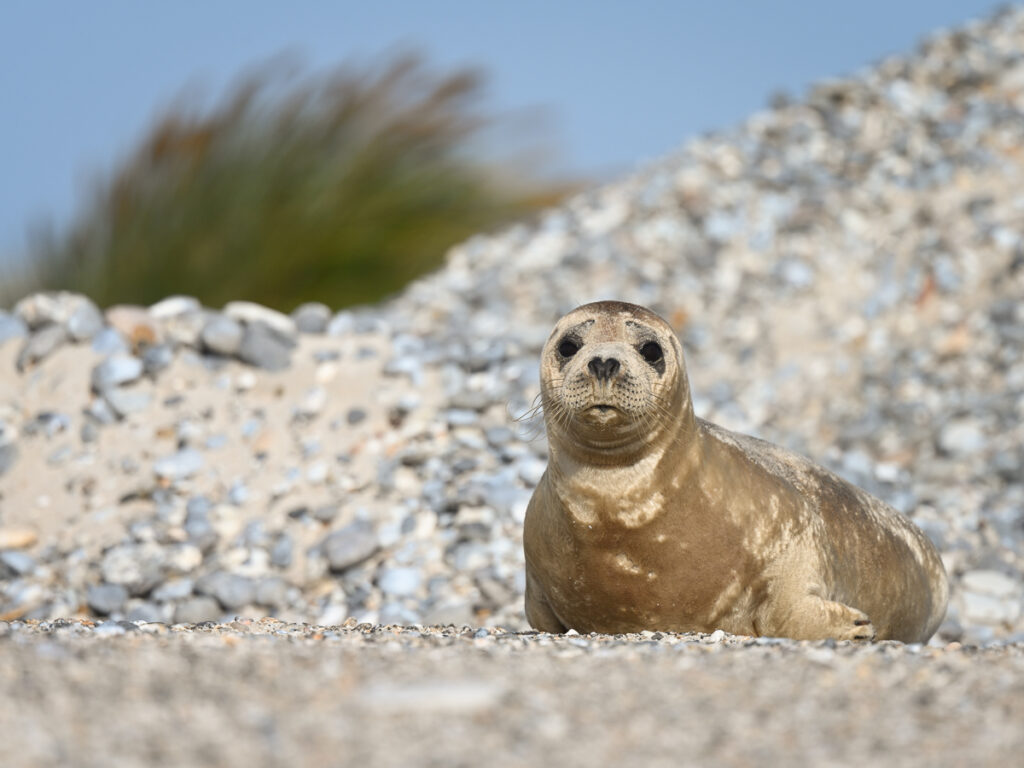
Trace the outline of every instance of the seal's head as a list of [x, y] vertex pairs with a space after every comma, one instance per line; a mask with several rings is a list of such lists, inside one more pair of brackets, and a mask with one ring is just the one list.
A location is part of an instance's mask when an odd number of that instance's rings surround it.
[[644, 307], [616, 301], [602, 301], [580, 306], [559, 320], [541, 355], [541, 393], [549, 439], [563, 437], [593, 453], [615, 453], [634, 445], [652, 446], [663, 435], [678, 432], [679, 421], [692, 422], [689, 388], [680, 344], [670, 325]]

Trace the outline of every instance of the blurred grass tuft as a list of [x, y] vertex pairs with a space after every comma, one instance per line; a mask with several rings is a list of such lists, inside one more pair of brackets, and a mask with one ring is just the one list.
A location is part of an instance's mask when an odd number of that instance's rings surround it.
[[66, 289], [85, 293], [102, 305], [124, 302], [148, 304], [174, 293], [192, 294], [211, 307], [236, 299], [248, 299], [286, 310], [306, 301], [321, 301], [335, 307], [378, 300], [440, 264], [446, 250], [461, 240], [557, 203], [572, 187], [533, 176], [521, 167], [482, 160], [478, 141], [490, 122], [480, 115], [481, 79], [473, 70], [436, 75], [416, 56], [401, 56], [373, 73], [345, 67], [326, 75], [295, 75], [279, 61], [246, 77], [218, 105], [206, 110], [179, 104], [168, 111], [110, 178], [99, 182], [87, 206], [66, 231], [38, 231], [31, 241], [26, 272], [18, 279], [7, 278], [2, 302], [35, 290]]

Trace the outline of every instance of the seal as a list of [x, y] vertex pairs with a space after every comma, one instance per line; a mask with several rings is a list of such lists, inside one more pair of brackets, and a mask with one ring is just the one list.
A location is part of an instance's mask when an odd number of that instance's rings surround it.
[[762, 440], [731, 432], [694, 416], [681, 344], [668, 323], [642, 306], [604, 300], [577, 308], [560, 320], [545, 345], [541, 362], [541, 398], [549, 447], [549, 464], [531, 499], [524, 524], [527, 620], [537, 631], [622, 633], [639, 631], [710, 632], [719, 629], [735, 634], [806, 639], [927, 641], [942, 621], [948, 600], [948, 582], [941, 559], [926, 535], [896, 510], [803, 457]]

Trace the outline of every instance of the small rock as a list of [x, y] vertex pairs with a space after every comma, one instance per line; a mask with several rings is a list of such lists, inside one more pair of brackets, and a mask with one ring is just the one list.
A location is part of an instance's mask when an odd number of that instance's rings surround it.
[[961, 584], [965, 590], [999, 598], [1009, 598], [1018, 596], [1024, 589], [1024, 585], [1006, 574], [992, 570], [975, 570], [964, 573]]
[[105, 615], [120, 611], [128, 598], [128, 591], [119, 584], [91, 585], [87, 590], [86, 601], [89, 607], [98, 614]]
[[241, 324], [230, 317], [219, 315], [215, 315], [208, 320], [201, 331], [200, 338], [202, 344], [205, 349], [215, 354], [227, 356], [235, 356], [241, 348], [244, 330]]
[[943, 451], [949, 454], [964, 455], [976, 454], [986, 445], [986, 437], [980, 426], [976, 421], [969, 419], [957, 419], [947, 423], [942, 429], [939, 436], [939, 444]]
[[421, 575], [419, 569], [407, 567], [383, 568], [378, 577], [378, 585], [384, 593], [399, 597], [405, 597], [414, 595], [420, 587]]
[[286, 605], [288, 600], [288, 584], [282, 579], [278, 577], [267, 577], [259, 580], [256, 588], [255, 599], [256, 603], [263, 606], [274, 608]]
[[153, 600], [160, 602], [169, 602], [186, 598], [192, 594], [194, 586], [193, 580], [188, 578], [170, 579], [162, 584], [153, 591], [151, 596]]
[[162, 334], [153, 316], [143, 307], [127, 305], [116, 305], [107, 309], [105, 313], [106, 323], [118, 334], [120, 339], [127, 341], [131, 348], [156, 345], [162, 340]]
[[90, 300], [83, 296], [78, 298], [76, 305], [71, 311], [65, 325], [68, 335], [75, 341], [83, 341], [91, 339], [103, 329], [103, 317], [96, 305]]
[[218, 621], [222, 614], [222, 610], [219, 603], [212, 597], [203, 595], [189, 598], [179, 603], [175, 608], [174, 619], [175, 623], [184, 623], [193, 624], [208, 621]]
[[23, 576], [29, 574], [35, 569], [36, 565], [35, 559], [26, 553], [16, 550], [0, 550], [0, 573], [5, 568], [16, 576]]
[[106, 357], [116, 354], [130, 354], [131, 348], [122, 335], [116, 329], [107, 327], [103, 329], [92, 338], [91, 348], [96, 354]]
[[36, 331], [27, 339], [18, 356], [16, 364], [20, 372], [40, 362], [51, 354], [67, 340], [66, 330], [61, 325], [47, 325]]
[[9, 549], [24, 549], [32, 547], [36, 542], [38, 538], [37, 534], [34, 529], [24, 526], [15, 526], [0, 526], [0, 550]]
[[297, 330], [295, 321], [282, 313], [252, 302], [236, 301], [227, 304], [224, 308], [224, 314], [233, 319], [248, 325], [262, 325], [274, 332], [285, 339], [294, 340]]
[[144, 369], [142, 360], [133, 356], [122, 354], [116, 354], [107, 358], [93, 368], [91, 376], [91, 383], [93, 390], [98, 393], [102, 393], [111, 388], [136, 381], [142, 376]]
[[117, 387], [106, 390], [103, 396], [110, 407], [119, 418], [123, 418], [129, 415], [146, 410], [152, 401], [152, 395], [147, 392], [126, 389]]
[[196, 591], [201, 594], [209, 595], [215, 598], [225, 610], [230, 611], [238, 609], [255, 602], [256, 592], [256, 586], [252, 579], [238, 574], [222, 571], [218, 571], [201, 579], [196, 585]]
[[198, 299], [188, 296], [171, 296], [160, 301], [150, 306], [148, 310], [149, 315], [158, 320], [164, 320], [181, 315], [200, 311], [202, 307]]
[[164, 557], [160, 546], [152, 542], [136, 544], [123, 544], [115, 546], [104, 553], [100, 566], [103, 581], [112, 585], [122, 585], [132, 596], [141, 596], [149, 592], [160, 580], [162, 574]]
[[291, 317], [298, 331], [302, 333], [315, 334], [324, 334], [332, 317], [331, 309], [324, 304], [311, 302], [301, 305], [292, 312]]
[[153, 465], [153, 471], [159, 478], [172, 481], [185, 479], [194, 475], [203, 469], [205, 462], [204, 456], [194, 449], [186, 448], [176, 453], [159, 460]]
[[130, 623], [135, 622], [149, 623], [164, 622], [169, 614], [169, 610], [166, 610], [151, 602], [147, 601], [141, 601], [129, 606], [126, 617], [126, 621]]
[[279, 568], [288, 568], [292, 562], [292, 556], [293, 544], [291, 536], [286, 533], [282, 533], [277, 538], [274, 543], [270, 552], [271, 562], [272, 565]]
[[151, 346], [147, 346], [142, 353], [142, 359], [145, 373], [151, 376], [154, 376], [165, 369], [170, 366], [174, 359], [174, 351], [169, 345], [163, 344], [158, 344]]
[[247, 324], [237, 356], [242, 361], [265, 370], [278, 371], [288, 368], [291, 361], [291, 351], [294, 343], [277, 333], [270, 327], [261, 323]]
[[327, 536], [321, 545], [332, 571], [342, 571], [364, 561], [373, 555], [378, 549], [378, 540], [372, 525], [365, 521], [359, 520]]
[[0, 478], [13, 466], [19, 455], [17, 446], [11, 442], [4, 444], [0, 444]]

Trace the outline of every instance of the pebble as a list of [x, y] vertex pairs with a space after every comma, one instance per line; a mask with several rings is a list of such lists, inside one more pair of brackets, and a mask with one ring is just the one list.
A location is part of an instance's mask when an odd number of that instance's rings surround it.
[[268, 326], [260, 323], [246, 325], [244, 335], [238, 351], [238, 358], [251, 365], [270, 371], [281, 371], [287, 369], [291, 362], [292, 343]]
[[36, 561], [32, 556], [24, 552], [13, 549], [8, 550], [0, 550], [0, 573], [5, 568], [10, 572], [16, 576], [24, 576], [29, 574], [36, 569]]
[[152, 401], [152, 395], [147, 392], [137, 391], [118, 387], [108, 389], [102, 394], [105, 400], [117, 417], [124, 418], [132, 414], [146, 410]]
[[175, 623], [195, 624], [207, 621], [217, 621], [223, 613], [219, 603], [213, 597], [205, 596], [196, 596], [185, 599], [177, 604], [174, 611], [174, 619]]
[[263, 326], [284, 339], [293, 340], [297, 333], [296, 322], [286, 315], [275, 310], [251, 302], [235, 301], [227, 304], [223, 311], [226, 316], [249, 326], [256, 325]]
[[202, 308], [197, 298], [186, 296], [171, 296], [151, 305], [148, 310], [149, 315], [156, 320], [163, 320], [187, 314], [199, 312]]
[[144, 369], [142, 360], [133, 356], [122, 354], [116, 354], [107, 358], [93, 368], [91, 379], [91, 384], [94, 391], [98, 393], [102, 393], [111, 388], [136, 381], [142, 376]]
[[47, 325], [33, 332], [26, 340], [18, 356], [16, 364], [19, 371], [23, 371], [39, 363], [61, 346], [67, 339], [67, 333], [63, 326], [57, 325]]
[[235, 356], [241, 349], [244, 332], [243, 325], [231, 317], [220, 315], [215, 315], [209, 319], [203, 327], [200, 336], [201, 343], [206, 350], [218, 355]]
[[89, 607], [99, 615], [109, 615], [121, 611], [128, 598], [128, 591], [121, 584], [101, 584], [88, 587], [86, 595], [86, 600]]
[[306, 303], [301, 305], [292, 312], [291, 317], [298, 331], [302, 333], [315, 334], [323, 334], [327, 330], [328, 324], [332, 318], [332, 310], [322, 303]]
[[370, 558], [378, 549], [378, 540], [372, 525], [365, 521], [359, 520], [328, 535], [322, 543], [322, 548], [332, 570], [338, 572], [343, 571]]
[[205, 464], [205, 459], [199, 451], [191, 448], [187, 448], [156, 461], [153, 466], [154, 473], [160, 478], [172, 481], [189, 478], [201, 471]]
[[35, 529], [27, 526], [22, 526], [10, 525], [6, 526], [0, 525], [0, 550], [9, 550], [26, 549], [35, 545], [38, 540], [38, 535]]
[[206, 594], [215, 598], [226, 611], [233, 611], [254, 602], [256, 597], [256, 585], [251, 579], [237, 574], [221, 571], [217, 571], [201, 579], [196, 585], [196, 591], [201, 594]]

